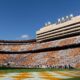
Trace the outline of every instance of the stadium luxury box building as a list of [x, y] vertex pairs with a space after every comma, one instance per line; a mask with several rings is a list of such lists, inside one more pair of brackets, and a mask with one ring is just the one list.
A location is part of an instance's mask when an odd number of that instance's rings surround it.
[[5, 40], [0, 40], [0, 65], [1, 67], [5, 66], [4, 67], [25, 68], [45, 68], [49, 67], [58, 68], [80, 68], [80, 16], [77, 16], [73, 17], [73, 15], [70, 15], [70, 17], [66, 16], [65, 18], [63, 17], [62, 19], [58, 19], [58, 20], [59, 21], [54, 24], [50, 24], [50, 22], [47, 23], [49, 24], [45, 24], [45, 26], [36, 32], [36, 39], [30, 40], [18, 40], [20, 41], [16, 40], [15, 41]]

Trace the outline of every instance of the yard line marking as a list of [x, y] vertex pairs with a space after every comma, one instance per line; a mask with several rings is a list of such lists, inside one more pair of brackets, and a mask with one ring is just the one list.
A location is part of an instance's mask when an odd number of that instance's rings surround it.
[[64, 74], [74, 77], [80, 77], [80, 74], [76, 74], [75, 72], [71, 72], [67, 71], [69, 72], [61, 72]]
[[10, 76], [14, 76], [20, 73], [7, 73], [5, 74], [4, 75], [4, 76], [0, 78], [0, 80], [15, 80]]
[[42, 79], [39, 74], [39, 72], [30, 72], [32, 76], [32, 78], [24, 79], [25, 80], [44, 80], [46, 79]]
[[2, 77], [1, 79], [0, 77], [0, 80], [15, 80], [11, 78]]
[[61, 74], [63, 76], [74, 77], [68, 74], [66, 74], [62, 71], [56, 71], [56, 73]]
[[47, 72], [49, 73], [53, 75], [53, 76], [57, 78], [64, 79], [73, 78], [70, 76], [65, 75], [61, 75], [61, 74], [56, 72], [56, 71], [52, 72]]
[[80, 71], [74, 71], [76, 72], [70, 71], [68, 72], [80, 75]]
[[11, 77], [16, 80], [21, 80], [29, 78], [31, 78], [31, 76], [28, 72], [25, 72], [21, 73], [17, 74], [19, 75], [13, 76]]
[[8, 73], [4, 76], [6, 77], [15, 76], [19, 74], [20, 73]]
[[45, 79], [48, 80], [61, 80], [59, 78], [55, 77], [51, 74], [47, 72], [40, 72], [40, 76]]

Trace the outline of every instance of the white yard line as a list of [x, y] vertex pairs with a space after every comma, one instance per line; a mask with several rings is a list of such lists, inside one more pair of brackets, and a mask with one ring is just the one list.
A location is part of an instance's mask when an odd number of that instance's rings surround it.
[[15, 76], [19, 74], [20, 73], [9, 73], [4, 76], [6, 77]]
[[0, 79], [1, 80], [15, 80], [13, 78], [3, 77], [1, 78]]
[[52, 75], [56, 78], [64, 79], [73, 78], [69, 76], [64, 76], [55, 72], [47, 72]]
[[80, 74], [76, 74], [75, 72], [61, 72], [67, 74], [71, 76], [78, 77], [80, 77]]
[[47, 80], [42, 78], [41, 78], [39, 74], [39, 72], [30, 72], [30, 73], [32, 77], [32, 78], [23, 79], [26, 80]]
[[5, 77], [1, 77], [0, 80], [15, 80], [11, 77], [14, 76], [15, 76], [19, 74], [20, 73], [8, 73], [3, 76]]

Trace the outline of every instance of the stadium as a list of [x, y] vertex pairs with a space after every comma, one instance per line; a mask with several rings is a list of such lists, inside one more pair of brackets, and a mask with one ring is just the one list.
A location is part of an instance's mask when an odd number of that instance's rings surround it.
[[[69, 16], [63, 17], [56, 22], [57, 23], [51, 24], [49, 21], [48, 23], [44, 25], [45, 26], [37, 31], [36, 32], [36, 39], [28, 40], [14, 40], [16, 41], [8, 40], [0, 40], [0, 80], [66, 80], [79, 80], [80, 78], [80, 43], [80, 16], [75, 16], [71, 15]], [[21, 73], [20, 71], [21, 69]]]

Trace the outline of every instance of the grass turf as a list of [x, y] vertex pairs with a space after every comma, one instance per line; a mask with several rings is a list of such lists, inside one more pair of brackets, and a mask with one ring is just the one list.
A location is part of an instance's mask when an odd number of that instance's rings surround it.
[[21, 68], [17, 69], [19, 68], [14, 69], [16, 68], [0, 68], [0, 71], [9, 72], [37, 72], [50, 71], [76, 71], [80, 70], [80, 69], [60, 69], [48, 68], [25, 68], [27, 69], [23, 68], [25, 69]]
[[[39, 69], [35, 68], [28, 68], [24, 69], [20, 68], [22, 69], [9, 68], [0, 68], [0, 72], [8, 73], [17, 72], [38, 72], [51, 71], [80, 71], [80, 69], [71, 69], [73, 70], [65, 69], [60, 69], [48, 68], [37, 68]], [[66, 79], [60, 79], [63, 80], [80, 80], [80, 77], [76, 77], [72, 78]]]

